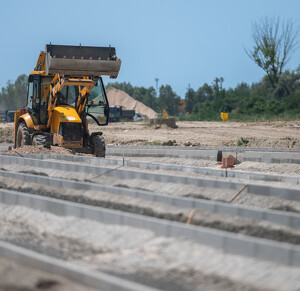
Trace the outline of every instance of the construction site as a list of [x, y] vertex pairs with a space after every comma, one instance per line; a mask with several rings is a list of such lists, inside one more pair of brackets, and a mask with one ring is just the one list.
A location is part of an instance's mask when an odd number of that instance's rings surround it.
[[[96, 157], [91, 153], [81, 153], [65, 147], [52, 145], [25, 145], [13, 148], [14, 123], [0, 124], [1, 137], [0, 204], [1, 209], [0, 248], [1, 261], [0, 276], [0, 290], [299, 290], [300, 274], [300, 156], [299, 121], [254, 123], [220, 122], [176, 122], [176, 128], [142, 121], [138, 122], [117, 122], [101, 128], [106, 145], [105, 157]], [[98, 126], [93, 121], [89, 126], [90, 134], [98, 131]], [[224, 160], [234, 159], [232, 167], [224, 167]]]
[[[35, 291], [42, 290], [59, 291], [64, 290], [137, 291], [270, 290], [300, 291], [300, 119], [245, 122], [232, 121], [227, 112], [220, 112], [223, 121], [180, 121], [180, 116], [171, 116], [162, 104], [159, 113], [123, 91], [112, 86], [106, 88], [102, 77], [117, 79], [123, 63], [114, 46], [57, 45], [50, 42], [40, 51], [32, 71], [28, 72], [26, 103], [16, 110], [3, 111], [3, 121], [0, 125], [0, 291]], [[177, 101], [185, 118], [192, 117], [191, 112], [184, 112], [185, 101], [181, 99]], [[222, 82], [215, 90], [222, 100]], [[168, 86], [162, 87], [161, 95], [165, 97]], [[192, 113], [201, 108], [200, 103], [195, 105]], [[152, 88], [153, 97], [159, 93]], [[215, 86], [224, 78], [216, 79]]]

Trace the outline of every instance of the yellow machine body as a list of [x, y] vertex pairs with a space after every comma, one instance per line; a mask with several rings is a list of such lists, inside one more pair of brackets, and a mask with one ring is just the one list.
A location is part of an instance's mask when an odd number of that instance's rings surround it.
[[[19, 111], [15, 111], [15, 126], [14, 143], [15, 147], [33, 144], [44, 144], [46, 139], [52, 145], [56, 145], [74, 149], [86, 148], [98, 152], [98, 156], [102, 156], [101, 150], [94, 149], [100, 145], [105, 152], [104, 140], [100, 140], [101, 132], [89, 135], [87, 117], [91, 117], [99, 125], [107, 125], [108, 121], [109, 107], [101, 75], [108, 75], [112, 78], [116, 78], [122, 61], [116, 57], [115, 48], [109, 47], [92, 47], [51, 45], [46, 45], [45, 52], [40, 53], [34, 71], [30, 72], [26, 106]], [[98, 141], [94, 136], [98, 135]]]
[[50, 132], [53, 134], [53, 145], [64, 146], [62, 147], [70, 148], [74, 148], [74, 149], [83, 147], [83, 139], [81, 138], [76, 141], [69, 141], [65, 140], [61, 134], [61, 124], [70, 123], [77, 123], [81, 128], [81, 123], [82, 123], [81, 119], [76, 111], [73, 107], [66, 105], [61, 105], [63, 106], [58, 106], [54, 108], [53, 116], [52, 119]]

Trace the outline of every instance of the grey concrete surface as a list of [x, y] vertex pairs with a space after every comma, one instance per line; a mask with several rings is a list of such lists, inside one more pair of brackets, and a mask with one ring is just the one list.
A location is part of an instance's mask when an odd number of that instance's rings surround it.
[[251, 151], [270, 152], [296, 152], [300, 153], [300, 148], [265, 148], [243, 147], [229, 147], [225, 146], [215, 147], [199, 147], [195, 146], [191, 147], [184, 146], [186, 147], [180, 146], [145, 146], [135, 145], [137, 146], [131, 145], [107, 145], [107, 149], [122, 149], [120, 150], [124, 149], [122, 148], [135, 150], [136, 149], [162, 149], [162, 148], [167, 150], [170, 151], [177, 149], [181, 149], [193, 151], [202, 150], [221, 150], [225, 152], [236, 152], [234, 151], [242, 152]]
[[[120, 178], [121, 179], [144, 179], [150, 181], [164, 182], [194, 185], [205, 187], [220, 188], [240, 190], [245, 184], [240, 182], [199, 178], [176, 175], [177, 176], [159, 173], [152, 173], [133, 170], [119, 169], [98, 166], [86, 165], [63, 162], [34, 159], [5, 155], [0, 155], [0, 162], [4, 164], [16, 164], [24, 166], [28, 166], [44, 168], [49, 168], [66, 171], [90, 173], [97, 175], [103, 175]], [[248, 187], [246, 188], [245, 192], [266, 196], [272, 196], [288, 200], [300, 201], [300, 190], [291, 188], [284, 188], [266, 185], [259, 185], [248, 183]]]
[[1, 144], [0, 147], [0, 152], [6, 151], [10, 149], [9, 148], [13, 146], [13, 144]]
[[189, 150], [185, 148], [173, 147], [171, 151], [167, 148], [162, 147], [158, 148], [145, 148], [147, 147], [139, 148], [129, 148], [123, 147], [121, 148], [109, 147], [105, 150], [107, 155], [125, 155], [129, 157], [132, 156], [139, 156], [172, 157], [177, 157], [189, 159], [198, 159], [217, 160], [217, 156], [218, 150], [213, 149]]
[[300, 152], [284, 152], [286, 151], [274, 153], [276, 152], [264, 152], [252, 151], [248, 151], [244, 153], [244, 161], [252, 161], [270, 163], [293, 163], [300, 164]]
[[134, 282], [101, 272], [81, 267], [73, 263], [67, 262], [51, 257], [4, 242], [0, 240], [0, 256], [13, 260], [23, 265], [36, 268], [40, 270], [65, 277], [86, 286], [96, 288], [105, 291], [113, 291], [117, 290], [124, 291], [158, 291], [158, 289], [151, 288]]
[[0, 175], [4, 175], [6, 178], [10, 177], [22, 180], [28, 182], [34, 182], [43, 185], [58, 187], [62, 186], [65, 188], [89, 190], [96, 190], [106, 192], [117, 195], [125, 195], [142, 199], [159, 202], [183, 208], [192, 208], [206, 210], [216, 213], [225, 213], [231, 215], [237, 215], [242, 217], [255, 219], [259, 220], [263, 220], [297, 229], [300, 229], [300, 214], [275, 210], [262, 209], [238, 205], [222, 202], [189, 197], [181, 197], [135, 189], [86, 182], [72, 181], [67, 181], [63, 179], [53, 178], [23, 173], [13, 173], [0, 171]]
[[9, 205], [19, 205], [36, 209], [37, 210], [45, 211], [62, 216], [72, 216], [94, 220], [108, 224], [126, 225], [153, 231], [156, 235], [171, 237], [183, 237], [211, 247], [221, 249], [225, 252], [251, 257], [274, 262], [279, 264], [295, 266], [300, 266], [300, 247], [286, 243], [281, 243], [263, 239], [249, 237], [241, 234], [234, 234], [219, 230], [208, 229], [204, 227], [182, 224], [183, 223], [165, 221], [157, 218], [146, 217], [139, 215], [126, 213], [116, 210], [111, 210], [98, 207], [89, 206], [65, 201], [12, 191], [0, 190], [0, 202]]
[[[234, 169], [228, 169], [227, 171], [223, 169], [213, 169], [205, 167], [185, 166], [174, 164], [167, 164], [148, 162], [134, 161], [124, 158], [124, 161], [119, 159], [110, 159], [112, 158], [101, 159], [94, 157], [85, 156], [67, 155], [53, 155], [31, 154], [25, 154], [24, 157], [29, 158], [45, 160], [51, 159], [63, 161], [62, 160], [73, 162], [89, 163], [93, 165], [122, 165], [144, 169], [174, 171], [191, 173], [195, 173], [203, 175], [221, 177], [235, 178], [251, 180], [258, 181], [264, 181], [281, 182], [291, 184], [300, 184], [300, 177], [294, 176], [280, 175], [272, 174], [256, 173], [243, 171], [239, 171]], [[14, 154], [10, 156], [18, 156]]]

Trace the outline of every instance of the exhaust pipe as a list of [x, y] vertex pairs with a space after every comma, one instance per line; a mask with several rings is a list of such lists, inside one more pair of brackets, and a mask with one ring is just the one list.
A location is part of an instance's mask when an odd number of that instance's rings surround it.
[[45, 61], [46, 63], [46, 75], [59, 73], [60, 74], [82, 77], [83, 76], [96, 76], [107, 75], [111, 78], [117, 78], [121, 64], [121, 60], [116, 55], [116, 49], [113, 47], [101, 47], [77, 46], [55, 45], [47, 44], [45, 49], [46, 55]]

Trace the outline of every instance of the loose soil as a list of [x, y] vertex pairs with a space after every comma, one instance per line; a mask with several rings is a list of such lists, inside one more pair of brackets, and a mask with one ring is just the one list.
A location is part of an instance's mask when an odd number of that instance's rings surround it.
[[87, 287], [80, 284], [75, 283], [61, 276], [50, 274], [34, 268], [29, 268], [28, 266], [24, 266], [13, 261], [0, 257], [0, 291], [37, 291], [41, 290], [56, 291], [83, 291], [81, 290], [91, 291], [96, 290]]
[[169, 238], [157, 236], [151, 231], [125, 226], [109, 225], [93, 221], [71, 217], [63, 217], [19, 206], [11, 206], [0, 204], [0, 239], [33, 250], [48, 254], [50, 249], [52, 256], [62, 258], [76, 263], [80, 265], [115, 274], [165, 290], [173, 291], [228, 290], [298, 290], [300, 277], [299, 268], [275, 264], [241, 256], [228, 254], [216, 249], [208, 247], [180, 238]]
[[[242, 137], [246, 142], [240, 146], [247, 147], [290, 148], [300, 148], [300, 120], [295, 121], [249, 122], [177, 122], [177, 128], [173, 129], [163, 125], [159, 127], [155, 126], [151, 126], [146, 122], [131, 122], [109, 123], [109, 125], [104, 127], [100, 127], [94, 124], [90, 124], [90, 132], [102, 131], [107, 144], [116, 145], [161, 145], [163, 144], [183, 146], [237, 146], [237, 142]], [[0, 142], [5, 143], [11, 143], [13, 139], [13, 123], [0, 124]]]
[[[234, 122], [176, 122], [178, 128], [174, 129], [164, 126], [159, 127], [151, 126], [144, 122], [111, 123], [106, 127], [102, 127], [103, 135], [107, 144], [132, 145], [142, 145], [151, 144], [156, 145], [168, 143], [169, 145], [188, 146], [237, 146], [237, 142], [241, 137], [248, 142], [243, 144], [244, 147], [293, 148], [300, 148], [300, 121], [296, 121], [284, 122], [279, 122], [242, 123]], [[94, 124], [90, 127], [92, 131], [98, 129]]]

